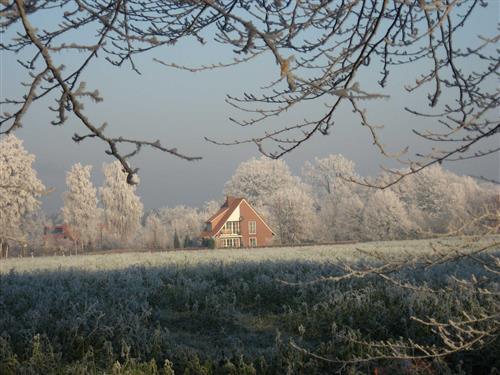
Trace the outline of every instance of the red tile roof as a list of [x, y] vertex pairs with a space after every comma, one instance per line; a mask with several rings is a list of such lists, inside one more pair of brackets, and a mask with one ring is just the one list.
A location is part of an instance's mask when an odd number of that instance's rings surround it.
[[239, 205], [245, 198], [239, 198], [228, 196], [226, 199], [226, 201], [217, 212], [206, 221], [211, 224], [211, 231], [205, 231], [200, 234], [204, 237], [210, 237], [216, 235], [219, 231], [224, 225], [232, 213]]

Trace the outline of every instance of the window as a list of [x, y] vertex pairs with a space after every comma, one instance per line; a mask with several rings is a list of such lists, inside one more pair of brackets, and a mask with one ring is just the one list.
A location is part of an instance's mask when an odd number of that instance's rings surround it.
[[249, 240], [249, 246], [252, 247], [257, 247], [257, 238], [255, 237], [250, 237]]
[[240, 238], [225, 238], [221, 239], [221, 247], [226, 248], [239, 248], [241, 243], [240, 242]]
[[240, 234], [240, 225], [239, 221], [228, 221], [224, 226], [224, 233], [227, 234]]
[[234, 221], [233, 224], [233, 233], [236, 234], [240, 234], [240, 222], [238, 221]]
[[256, 221], [249, 221], [249, 234], [256, 234]]

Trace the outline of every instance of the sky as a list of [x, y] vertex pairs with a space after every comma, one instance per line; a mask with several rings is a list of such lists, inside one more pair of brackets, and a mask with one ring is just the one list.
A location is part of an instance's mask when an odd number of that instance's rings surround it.
[[[203, 46], [188, 40], [172, 47], [155, 51], [136, 60], [142, 74], [138, 75], [127, 66], [118, 69], [100, 58], [83, 74], [89, 89], [98, 88], [104, 99], [102, 103], [86, 105], [85, 111], [95, 123], [109, 122], [107, 130], [114, 134], [151, 140], [160, 139], [165, 146], [178, 148], [181, 153], [203, 157], [201, 161], [188, 162], [160, 152], [144, 149], [131, 163], [138, 168], [141, 181], [137, 190], [147, 210], [167, 206], [183, 205], [201, 206], [204, 201], [222, 198], [224, 185], [241, 162], [260, 155], [254, 145], [218, 146], [204, 141], [205, 136], [219, 140], [243, 139], [264, 132], [266, 128], [249, 129], [240, 127], [229, 121], [229, 117], [245, 118], [225, 102], [226, 95], [240, 95], [244, 92], [259, 92], [260, 87], [279, 77], [279, 69], [270, 55], [265, 55], [251, 63], [209, 72], [193, 73], [168, 68], [154, 62], [152, 58], [193, 66], [231, 60], [231, 50], [211, 43]], [[95, 139], [75, 144], [70, 138], [75, 132], [82, 133], [82, 125], [72, 116], [64, 126], [51, 126], [54, 115], [47, 107], [53, 104], [54, 97], [32, 105], [16, 135], [22, 139], [27, 150], [37, 156], [34, 165], [44, 185], [56, 189], [53, 193], [43, 198], [43, 208], [49, 214], [57, 212], [63, 204], [61, 196], [65, 189], [65, 174], [75, 162], [93, 165], [93, 180], [98, 187], [102, 182], [102, 164], [115, 160], [104, 153], [105, 145]], [[355, 162], [359, 173], [365, 176], [379, 173], [381, 165], [396, 166], [394, 161], [383, 158], [371, 144], [369, 133], [346, 108], [339, 112], [335, 127], [329, 136], [316, 135], [301, 147], [284, 157], [294, 174], [299, 175], [304, 162], [339, 153]], [[418, 108], [426, 105], [425, 94], [416, 97], [404, 92], [404, 84], [414, 82], [416, 73], [407, 67], [394, 70], [385, 93], [391, 98], [365, 104], [372, 118], [385, 126], [381, 133], [383, 143], [395, 151], [410, 145], [410, 155], [429, 149], [428, 145], [414, 135], [412, 129], [432, 128], [434, 124], [408, 115], [402, 108], [410, 102]], [[1, 97], [20, 97], [25, 90], [20, 84], [27, 74], [16, 62], [17, 56], [1, 52], [0, 63]], [[500, 2], [492, 1], [489, 7], [481, 10], [471, 21], [471, 26], [459, 40], [465, 47], [474, 41], [477, 34], [492, 35], [496, 34]], [[456, 173], [478, 175], [498, 179], [500, 162], [497, 154], [484, 158], [443, 165]], [[316, 107], [306, 107], [266, 125], [272, 127], [314, 114]], [[369, 69], [357, 77], [362, 87], [380, 91], [376, 86], [378, 69]], [[75, 56], [62, 53], [56, 56], [58, 63], [71, 64]], [[55, 21], [47, 18], [32, 21], [47, 25]], [[498, 145], [500, 141], [498, 137], [490, 140], [486, 147]], [[75, 35], [75, 40], [82, 39], [86, 35]]]

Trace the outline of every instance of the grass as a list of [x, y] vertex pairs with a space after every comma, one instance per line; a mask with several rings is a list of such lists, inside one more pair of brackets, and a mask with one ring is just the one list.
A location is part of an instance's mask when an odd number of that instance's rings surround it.
[[248, 249], [218, 249], [212, 250], [148, 252], [142, 251], [92, 255], [54, 256], [29, 258], [11, 258], [0, 261], [0, 273], [5, 273], [13, 271], [17, 273], [47, 271], [61, 271], [75, 268], [79, 270], [92, 271], [101, 271], [122, 269], [136, 266], [155, 267], [178, 265], [186, 266], [193, 265], [211, 264], [222, 262], [227, 265], [240, 262], [251, 263], [272, 261], [276, 262], [283, 261], [313, 262], [334, 261], [340, 259], [346, 261], [354, 261], [359, 260], [360, 255], [357, 251], [358, 248], [368, 251], [380, 251], [390, 256], [400, 256], [405, 253], [420, 254], [427, 254], [432, 252], [431, 244], [437, 242], [433, 240], [416, 240], [414, 241], [387, 241], [351, 244], [292, 247], [279, 247]]
[[[357, 265], [378, 262], [355, 250], [360, 248], [367, 252], [379, 252], [391, 260], [409, 253], [420, 257], [432, 253], [431, 241], [419, 240], [286, 248], [209, 250], [148, 253], [143, 252], [100, 255], [11, 259], [0, 261], [0, 373], [73, 373], [77, 370], [83, 373], [167, 373], [171, 369], [178, 373], [330, 373], [334, 371], [372, 371], [376, 367], [401, 370], [403, 364], [383, 361], [343, 366], [318, 361], [291, 348], [288, 344], [291, 340], [312, 351], [330, 358], [345, 359], [370, 354], [368, 349], [355, 343], [358, 339], [391, 340], [403, 337], [425, 344], [441, 344], [428, 329], [411, 320], [411, 316], [432, 317], [442, 321], [460, 316], [462, 311], [480, 312], [498, 304], [497, 296], [480, 296], [460, 290], [449, 277], [484, 276], [483, 267], [469, 260], [444, 264], [417, 272], [403, 271], [397, 276], [401, 279], [432, 286], [447, 286], [449, 290], [438, 293], [425, 293], [399, 288], [375, 277], [340, 282], [302, 283], [324, 276], [339, 274], [339, 262]], [[488, 371], [499, 366], [497, 355], [499, 346], [498, 339], [486, 348], [428, 364], [433, 372]], [[462, 243], [464, 239], [451, 239], [447, 243]], [[486, 243], [494, 238], [477, 240]]]

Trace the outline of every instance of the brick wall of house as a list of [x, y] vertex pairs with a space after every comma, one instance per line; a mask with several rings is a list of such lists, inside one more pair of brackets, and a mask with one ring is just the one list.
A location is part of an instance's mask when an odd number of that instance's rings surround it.
[[[242, 219], [240, 223], [240, 227], [242, 238], [242, 247], [250, 247], [249, 238], [254, 236], [257, 240], [257, 246], [266, 246], [271, 244], [273, 239], [273, 235], [271, 231], [264, 223], [259, 217], [249, 206], [245, 200], [240, 205], [240, 215]], [[249, 221], [256, 221], [256, 235], [249, 235]]]

